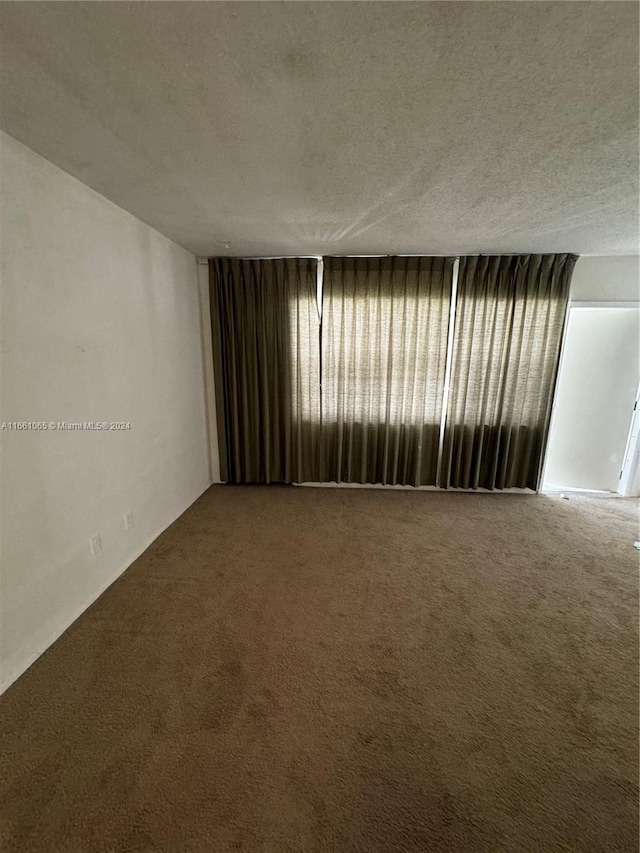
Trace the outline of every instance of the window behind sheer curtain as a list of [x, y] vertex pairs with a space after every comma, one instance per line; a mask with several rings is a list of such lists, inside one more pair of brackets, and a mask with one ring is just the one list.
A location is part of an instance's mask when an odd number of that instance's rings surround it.
[[320, 470], [323, 481], [425, 485], [435, 484], [446, 358], [453, 258], [405, 257], [376, 258], [324, 258], [321, 359], [322, 363]]
[[[528, 256], [478, 256], [461, 258], [452, 341], [448, 341], [453, 289], [454, 257], [324, 258], [321, 306], [317, 302], [317, 262], [313, 259], [219, 259], [210, 261], [212, 322], [214, 341], [222, 476], [230, 482], [342, 482], [499, 489], [514, 487], [536, 489], [544, 450], [571, 275], [576, 255], [532, 255]], [[449, 385], [447, 410], [444, 414], [446, 381]]]
[[233, 483], [300, 482], [317, 478], [320, 395], [318, 319], [316, 300], [316, 260], [307, 258], [275, 259], [240, 259], [221, 258], [210, 260], [210, 296], [221, 472], [222, 480]]
[[461, 257], [459, 274], [449, 396], [444, 443], [441, 486], [463, 488], [537, 488], [548, 427], [572, 272], [577, 258], [573, 255], [516, 255]]

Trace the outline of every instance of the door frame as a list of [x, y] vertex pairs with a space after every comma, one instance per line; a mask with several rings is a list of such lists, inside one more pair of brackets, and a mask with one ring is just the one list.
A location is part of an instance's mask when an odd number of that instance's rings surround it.
[[619, 478], [618, 489], [618, 493], [622, 496], [631, 496], [633, 491], [633, 486], [638, 467], [640, 464], [640, 383], [639, 385], [636, 394], [629, 433], [623, 458], [623, 463]]

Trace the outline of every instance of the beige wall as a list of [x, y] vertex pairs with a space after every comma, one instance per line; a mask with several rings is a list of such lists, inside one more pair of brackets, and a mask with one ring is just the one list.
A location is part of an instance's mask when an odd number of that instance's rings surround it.
[[640, 301], [640, 257], [636, 256], [585, 256], [579, 258], [575, 267], [571, 287], [571, 301]]
[[[195, 257], [9, 137], [0, 134], [1, 196], [2, 326], [0, 422], [119, 421], [132, 423], [128, 431], [0, 431], [1, 468], [0, 560], [0, 688], [9, 685], [145, 547], [205, 490], [213, 478], [207, 422], [202, 333], [208, 322], [201, 313]], [[101, 536], [102, 550], [91, 556], [90, 537]], [[125, 532], [123, 513], [133, 513], [133, 527]]]

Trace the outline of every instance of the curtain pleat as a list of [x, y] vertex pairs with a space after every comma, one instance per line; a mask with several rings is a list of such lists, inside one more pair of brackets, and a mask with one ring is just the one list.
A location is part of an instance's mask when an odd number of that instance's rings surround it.
[[474, 489], [537, 488], [547, 433], [571, 278], [577, 255], [487, 256], [464, 257], [460, 259], [453, 352], [441, 474], [441, 486]]
[[358, 258], [324, 258], [322, 329], [322, 389], [319, 481], [420, 485], [435, 485], [446, 359], [453, 258], [408, 257]]
[[318, 434], [320, 418], [319, 321], [316, 299], [316, 261], [312, 259], [251, 260], [219, 258], [210, 260], [210, 298], [221, 473], [221, 480], [232, 483], [299, 482], [317, 477]]

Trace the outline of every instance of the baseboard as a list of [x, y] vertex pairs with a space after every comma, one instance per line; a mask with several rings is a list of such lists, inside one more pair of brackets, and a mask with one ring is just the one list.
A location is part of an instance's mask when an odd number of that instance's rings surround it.
[[370, 484], [339, 482], [305, 482], [301, 483], [293, 483], [294, 486], [308, 488], [377, 489], [423, 491], [445, 493], [495, 494], [515, 494], [532, 495], [537, 494], [534, 490], [523, 488], [489, 489], [480, 487], [476, 489], [466, 488], [446, 488], [434, 486], [422, 486], [379, 484]]
[[39, 650], [28, 656], [25, 663], [5, 681], [0, 681], [0, 696], [31, 667], [35, 661], [51, 647], [86, 610], [152, 545], [156, 539], [197, 501], [214, 483], [209, 483], [193, 500], [154, 535], [128, 559], [122, 567], [117, 570], [109, 580], [101, 585], [95, 593], [90, 596], [72, 615], [61, 627], [53, 632]]
[[620, 493], [604, 490], [587, 489], [568, 487], [562, 487], [552, 486], [541, 490], [541, 494], [554, 495], [566, 493], [576, 494], [597, 495], [611, 497], [621, 497]]

